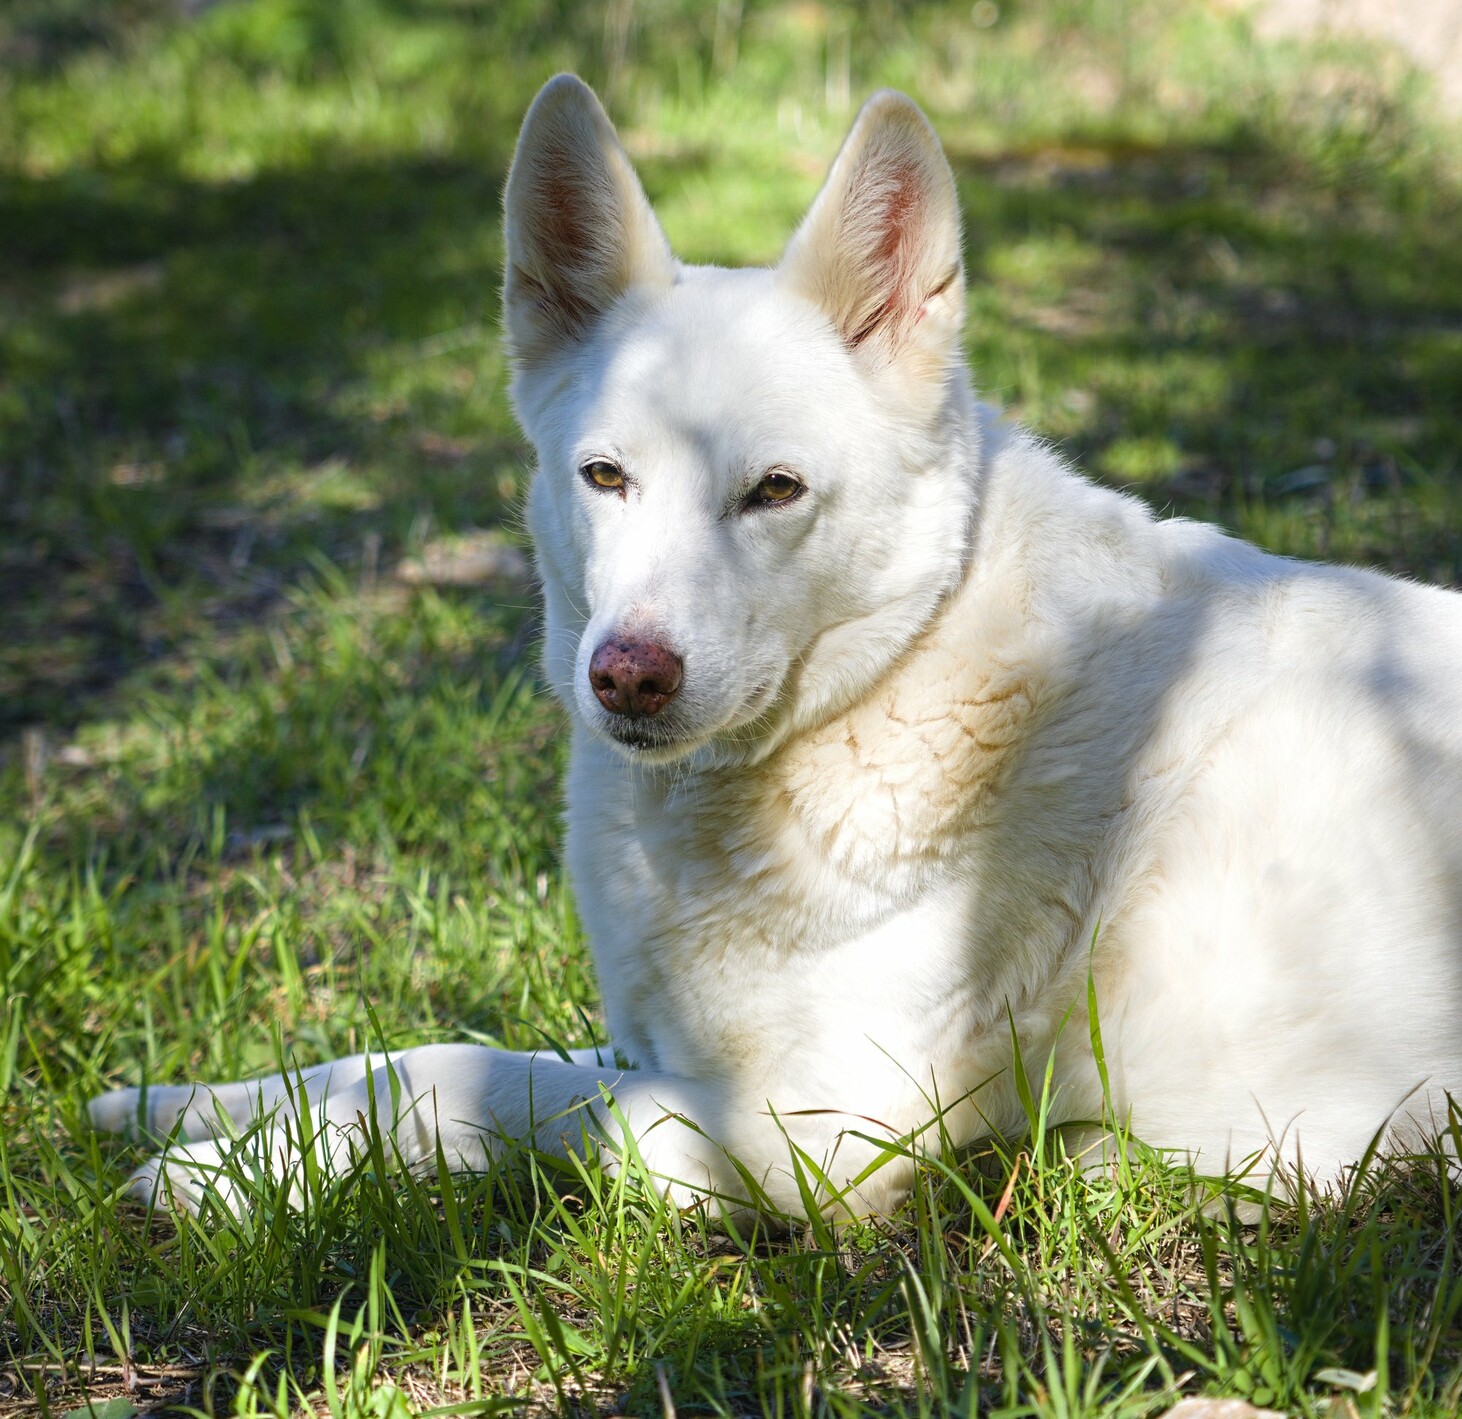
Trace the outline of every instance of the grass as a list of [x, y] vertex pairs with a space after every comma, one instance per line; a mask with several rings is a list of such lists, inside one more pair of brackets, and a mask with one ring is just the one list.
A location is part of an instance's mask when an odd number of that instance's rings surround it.
[[[532, 597], [510, 560], [528, 456], [506, 413], [497, 320], [500, 183], [520, 112], [544, 76], [572, 65], [606, 91], [679, 250], [696, 260], [770, 260], [812, 193], [859, 94], [885, 81], [912, 90], [934, 114], [962, 184], [971, 279], [969, 346], [978, 382], [1101, 477], [1290, 553], [1367, 561], [1436, 582], [1462, 582], [1462, 210], [1454, 133], [1427, 116], [1414, 80], [1371, 54], [1258, 45], [1239, 18], [1130, 0], [964, 7], [470, 3], [466, 0], [232, 0], [186, 18], [160, 0], [15, 0], [0, 17], [0, 1235], [0, 1413], [190, 1406], [203, 1412], [377, 1414], [496, 1412], [1151, 1415], [1181, 1394], [1232, 1394], [1303, 1416], [1453, 1415], [1462, 1403], [1462, 1285], [1455, 1186], [1433, 1159], [1377, 1160], [1347, 1196], [1235, 1212], [1244, 1189], [1201, 1184], [1141, 1149], [1115, 1171], [1085, 1172], [1046, 1128], [1039, 1075], [1030, 1082], [1032, 1133], [925, 1169], [907, 1211], [885, 1226], [744, 1236], [712, 1216], [672, 1214], [636, 1181], [514, 1157], [488, 1178], [387, 1180], [384, 1156], [312, 1185], [302, 1213], [264, 1191], [239, 1221], [146, 1216], [117, 1192], [138, 1151], [85, 1131], [83, 1100], [111, 1083], [241, 1076], [387, 1041], [589, 1042], [595, 1027], [594, 981], [556, 856], [561, 723], [535, 677]], [[495, 554], [508, 575], [476, 585], [450, 568], [452, 550]]]

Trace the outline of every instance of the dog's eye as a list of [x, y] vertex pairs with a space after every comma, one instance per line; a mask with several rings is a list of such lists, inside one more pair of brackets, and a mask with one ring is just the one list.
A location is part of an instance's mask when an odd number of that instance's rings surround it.
[[616, 464], [604, 459], [594, 459], [585, 463], [580, 470], [581, 476], [595, 488], [623, 492], [626, 485], [625, 474]]
[[787, 503], [796, 498], [803, 490], [804, 485], [793, 475], [784, 471], [777, 470], [767, 473], [753, 491], [749, 501], [749, 505], [765, 505]]

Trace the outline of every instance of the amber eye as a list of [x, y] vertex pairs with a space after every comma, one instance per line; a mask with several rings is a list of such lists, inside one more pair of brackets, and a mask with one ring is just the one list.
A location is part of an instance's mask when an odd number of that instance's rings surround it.
[[761, 505], [786, 503], [796, 498], [803, 490], [803, 484], [792, 474], [780, 470], [767, 473], [756, 487], [749, 501], [754, 505]]
[[626, 485], [624, 472], [616, 464], [604, 459], [595, 459], [587, 462], [580, 469], [581, 475], [595, 488], [606, 490], [623, 491]]

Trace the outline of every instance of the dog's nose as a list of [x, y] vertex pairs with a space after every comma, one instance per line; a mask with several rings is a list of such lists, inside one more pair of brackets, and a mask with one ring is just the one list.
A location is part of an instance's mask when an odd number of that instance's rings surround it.
[[610, 637], [603, 641], [594, 652], [589, 669], [590, 685], [601, 704], [613, 714], [656, 715], [677, 694], [682, 679], [683, 663], [680, 657], [667, 647], [652, 641], [631, 637]]

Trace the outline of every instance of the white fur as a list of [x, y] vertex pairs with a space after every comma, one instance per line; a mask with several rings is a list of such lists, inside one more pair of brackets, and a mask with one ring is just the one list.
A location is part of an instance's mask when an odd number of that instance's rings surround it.
[[[906, 1158], [862, 1176], [886, 1138], [965, 1139], [1022, 1122], [1012, 1071], [1012, 1025], [1033, 1072], [1053, 1056], [1058, 1117], [1093, 1121], [1103, 1109], [1085, 1021], [1088, 973], [1096, 985], [1115, 1108], [1142, 1138], [1216, 1171], [1250, 1160], [1335, 1180], [1386, 1126], [1408, 1141], [1435, 1130], [1462, 1073], [1462, 597], [1377, 575], [1280, 559], [1084, 482], [1040, 443], [975, 403], [958, 352], [963, 301], [954, 185], [932, 132], [908, 100], [885, 93], [866, 106], [779, 269], [736, 271], [676, 266], [600, 105], [578, 80], [557, 78], [529, 111], [507, 188], [506, 321], [517, 360], [513, 400], [540, 459], [528, 507], [547, 604], [546, 672], [573, 719], [566, 856], [592, 942], [614, 1049], [563, 1060], [460, 1045], [404, 1050], [393, 1058], [401, 1106], [392, 1120], [390, 1069], [359, 1057], [306, 1071], [302, 1083], [336, 1152], [351, 1150], [372, 1093], [406, 1163], [479, 1166], [505, 1136], [560, 1150], [618, 1140], [609, 1096], [649, 1164], [677, 1193], [747, 1194], [732, 1157], [780, 1208], [801, 1209], [789, 1139], [826, 1172], [843, 1211], [885, 1211], [909, 1186]], [[287, 1165], [290, 1100], [279, 1079], [207, 1089], [120, 1090], [93, 1105], [99, 1127], [184, 1125], [205, 1133], [272, 1107], [264, 1167]], [[587, 684], [588, 657], [608, 634], [649, 636], [681, 655], [685, 679], [645, 747], [626, 746]], [[196, 1204], [224, 1146], [203, 1141], [154, 1161], [137, 1176], [145, 1195], [165, 1176], [182, 1202]], [[744, 498], [770, 468], [794, 474], [806, 492], [785, 506], [747, 507]], [[599, 457], [625, 470], [625, 495], [592, 487], [577, 470]]]

